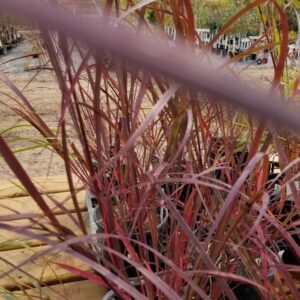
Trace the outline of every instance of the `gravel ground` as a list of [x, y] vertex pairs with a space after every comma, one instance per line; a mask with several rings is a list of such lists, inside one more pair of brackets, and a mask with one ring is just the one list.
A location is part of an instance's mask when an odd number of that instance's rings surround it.
[[[6, 85], [0, 82], [0, 89], [1, 93], [0, 102], [0, 133], [8, 129], [14, 127], [14, 129], [3, 134], [4, 138], [9, 142], [12, 149], [17, 152], [16, 155], [21, 162], [26, 171], [32, 176], [59, 175], [63, 170], [63, 162], [61, 158], [51, 152], [50, 150], [43, 147], [26, 151], [21, 150], [26, 148], [36, 146], [37, 143], [28, 140], [33, 139], [40, 139], [39, 133], [25, 122], [13, 111], [4, 104], [13, 105], [13, 100], [8, 97], [6, 93], [12, 96], [16, 96]], [[60, 99], [60, 93], [53, 75], [50, 71], [43, 71], [36, 76], [36, 71], [24, 71], [24, 66], [28, 64], [28, 58], [24, 58], [5, 63], [8, 60], [18, 58], [31, 49], [30, 45], [25, 43], [20, 45], [7, 55], [0, 58], [0, 69], [24, 94], [31, 103], [43, 117], [50, 126], [55, 128], [57, 123]], [[0, 179], [10, 178], [14, 176], [4, 161], [0, 156]]]
[[[51, 71], [42, 71], [36, 76], [36, 71], [24, 71], [24, 66], [28, 65], [28, 58], [23, 58], [7, 62], [7, 61], [20, 57], [31, 50], [31, 44], [23, 43], [13, 50], [7, 55], [0, 58], [0, 70], [18, 87], [51, 127], [56, 128], [58, 118], [60, 101], [60, 92], [54, 77]], [[20, 150], [37, 145], [28, 139], [39, 139], [40, 135], [35, 129], [29, 126], [23, 127], [15, 127], [27, 125], [19, 116], [5, 105], [2, 103], [12, 105], [13, 101], [6, 95], [8, 94], [14, 97], [14, 93], [4, 84], [0, 81], [0, 89], [1, 93], [0, 102], [0, 133], [9, 128], [14, 127], [14, 129], [3, 134], [6, 140], [10, 142], [11, 149], [17, 151], [16, 155], [28, 173], [32, 176], [56, 175], [64, 173], [64, 165], [62, 159], [48, 149], [43, 147], [26, 151]], [[233, 69], [242, 75], [246, 80], [255, 84], [255, 86], [268, 87], [273, 75], [273, 70], [270, 64], [258, 66], [254, 65], [248, 66], [248, 64], [242, 62], [236, 64]], [[10, 178], [14, 176], [4, 161], [0, 156], [0, 179]], [[214, 57], [216, 64], [221, 64], [225, 61], [217, 57]], [[32, 59], [31, 64], [36, 63]]]

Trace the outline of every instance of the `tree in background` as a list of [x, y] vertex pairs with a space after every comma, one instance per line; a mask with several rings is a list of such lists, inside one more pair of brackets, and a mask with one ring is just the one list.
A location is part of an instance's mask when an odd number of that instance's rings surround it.
[[[231, 17], [247, 4], [249, 3], [249, 0], [208, 0], [202, 1], [196, 0], [198, 1], [193, 1], [193, 5], [195, 13], [197, 28], [209, 28], [212, 32], [223, 26], [229, 19]], [[252, 10], [250, 13], [240, 18], [232, 29], [233, 32], [237, 32], [246, 34], [251, 35], [257, 35], [259, 32], [259, 26], [260, 22], [256, 10]]]

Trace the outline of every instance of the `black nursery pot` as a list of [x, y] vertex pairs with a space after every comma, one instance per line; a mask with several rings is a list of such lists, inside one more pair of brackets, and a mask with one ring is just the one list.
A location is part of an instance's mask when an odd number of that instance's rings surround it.
[[[208, 157], [210, 166], [214, 164], [217, 157], [221, 158], [225, 158], [225, 154], [224, 150], [225, 146], [225, 142], [223, 138], [212, 138], [210, 142], [209, 149]], [[238, 149], [234, 149], [234, 152], [232, 153], [233, 157], [232, 161], [228, 162], [228, 166], [236, 170], [237, 166], [241, 172], [244, 168], [246, 164], [249, 154], [248, 149], [247, 151], [246, 147], [241, 151], [235, 151]], [[219, 180], [221, 180], [227, 183], [228, 183], [228, 180], [226, 176], [224, 176], [222, 170], [218, 170], [220, 169], [214, 171], [214, 177]], [[230, 173], [232, 178], [235, 172], [231, 170]], [[237, 178], [233, 178], [234, 181]]]
[[[289, 243], [284, 240], [277, 240], [276, 243], [279, 250], [282, 251], [283, 249], [282, 260], [284, 264], [295, 265], [300, 265], [300, 258], [296, 253]], [[284, 216], [285, 215], [287, 215], [292, 212], [295, 207], [295, 202], [292, 196], [291, 196], [286, 199], [284, 206], [280, 212], [283, 216], [279, 219], [282, 223], [286, 221], [286, 216]], [[294, 233], [290, 235], [299, 247], [300, 245], [300, 234]], [[298, 223], [300, 219], [300, 215], [299, 213], [295, 213], [293, 217], [291, 218], [291, 222], [296, 223]], [[295, 231], [299, 230], [299, 225], [294, 227]], [[279, 211], [274, 210], [274, 214], [279, 213]], [[290, 229], [291, 232], [294, 229]]]
[[6, 47], [1, 47], [0, 50], [0, 55], [6, 55], [7, 51]]
[[[111, 290], [107, 292], [102, 299], [103, 300], [121, 300], [122, 298], [117, 295], [113, 290]], [[132, 285], [136, 287], [137, 290], [141, 292], [142, 290], [141, 286], [143, 285], [143, 281], [142, 283], [137, 281], [136, 282], [132, 282]], [[154, 298], [154, 299], [158, 299], [155, 295]]]
[[262, 298], [260, 294], [257, 289], [253, 286], [249, 284], [246, 283], [232, 282], [229, 285], [235, 295], [238, 300], [261, 300]]
[[[281, 194], [280, 189], [274, 186], [271, 190], [270, 197], [270, 207], [274, 215], [283, 215], [279, 219], [280, 222], [285, 222], [289, 214], [294, 210], [295, 206], [295, 202], [292, 195], [291, 195], [286, 199], [284, 204], [281, 209], [277, 208], [281, 198]], [[295, 252], [291, 246], [284, 240], [280, 239], [275, 241], [276, 244], [279, 251], [283, 251], [282, 260], [284, 264], [296, 265], [300, 265], [300, 259]], [[270, 162], [269, 169], [269, 173], [268, 180], [270, 181], [272, 180], [274, 185], [279, 184], [284, 179], [285, 175], [281, 175], [277, 179], [278, 173], [275, 173], [275, 169], [280, 167], [278, 162]], [[290, 235], [299, 247], [300, 245], [300, 235], [295, 233]], [[299, 213], [295, 213], [293, 217], [291, 218], [291, 222], [295, 223], [299, 221], [300, 217]], [[293, 229], [299, 230], [299, 225]]]
[[[159, 216], [160, 223], [157, 227], [159, 248], [160, 251], [163, 251], [162, 246], [164, 243], [164, 233], [168, 218], [168, 212], [166, 208], [158, 208], [157, 212]], [[131, 245], [139, 256], [140, 251], [145, 251], [149, 258], [148, 262], [153, 272], [158, 272], [155, 260], [155, 256], [152, 251], [148, 251], [143, 247], [139, 247], [139, 245], [131, 241]], [[138, 275], [136, 269], [128, 262], [124, 261], [124, 265], [126, 270], [126, 272], [130, 281], [135, 281]], [[101, 217], [99, 208], [97, 205], [94, 215], [94, 220], [98, 228], [97, 232], [103, 232], [103, 227], [101, 221]], [[146, 231], [145, 234], [146, 240], [146, 244], [152, 248], [152, 236], [150, 231]], [[119, 244], [121, 253], [129, 257], [127, 250], [123, 242], [120, 239]], [[134, 233], [131, 238], [134, 240], [141, 241], [140, 237]], [[164, 264], [159, 260], [159, 268], [163, 268]], [[101, 249], [101, 245], [99, 245], [98, 249]]]
[[[237, 299], [240, 300], [262, 300], [262, 298], [260, 294], [256, 288], [249, 284], [242, 283], [236, 282], [231, 282], [230, 285], [229, 285]], [[103, 300], [121, 300], [121, 298], [113, 291], [111, 290], [106, 293], [102, 299]], [[141, 290], [140, 286], [138, 282], [133, 282], [132, 284], [137, 287], [138, 290]], [[225, 297], [221, 299], [229, 300], [227, 299], [229, 298]]]

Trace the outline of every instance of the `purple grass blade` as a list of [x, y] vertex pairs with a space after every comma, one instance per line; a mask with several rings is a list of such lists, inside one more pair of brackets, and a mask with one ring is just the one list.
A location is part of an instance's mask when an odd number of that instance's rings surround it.
[[56, 29], [76, 39], [80, 39], [96, 49], [101, 51], [107, 49], [111, 50], [114, 54], [124, 58], [130, 59], [146, 69], [159, 72], [169, 76], [186, 85], [193, 89], [202, 90], [212, 95], [217, 99], [243, 107], [250, 111], [296, 130], [300, 131], [300, 120], [297, 112], [289, 107], [279, 98], [274, 95], [266, 95], [240, 81], [237, 85], [236, 79], [229, 75], [214, 71], [202, 61], [197, 60], [191, 53], [187, 53], [179, 47], [173, 52], [167, 47], [156, 42], [151, 42], [126, 30], [118, 28], [117, 30], [100, 21], [95, 21], [76, 17], [66, 12], [60, 11], [47, 4], [42, 4], [37, 2], [29, 3], [19, 0], [1, 0], [2, 7], [16, 13], [35, 21], [42, 25], [47, 24], [48, 28]]

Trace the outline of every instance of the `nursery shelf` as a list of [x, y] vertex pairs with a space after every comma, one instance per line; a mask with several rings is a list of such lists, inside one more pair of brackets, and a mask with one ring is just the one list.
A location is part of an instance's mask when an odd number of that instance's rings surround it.
[[[21, 300], [30, 299], [68, 299], [72, 300], [95, 299], [100, 299], [106, 290], [100, 286], [84, 279], [64, 269], [53, 263], [53, 261], [60, 262], [82, 270], [88, 270], [87, 266], [70, 255], [58, 251], [49, 253], [30, 262], [23, 269], [26, 273], [16, 270], [11, 274], [0, 279], [0, 299], [1, 297], [1, 288], [11, 291], [16, 298]], [[26, 191], [22, 190], [17, 182], [0, 181], [0, 218], [8, 215], [12, 216], [6, 223], [10, 225], [26, 226], [31, 222], [27, 219], [15, 212], [20, 212], [23, 214], [37, 214], [41, 212], [40, 209]], [[81, 234], [70, 218], [69, 213], [75, 216], [73, 203], [68, 190], [67, 177], [61, 176], [46, 178], [36, 178], [35, 181], [40, 191], [44, 192], [44, 198], [49, 206], [52, 208], [58, 220], [66, 227], [79, 234]], [[47, 250], [49, 246], [43, 245], [40, 241], [24, 237], [9, 231], [0, 230], [0, 273], [8, 271], [12, 268], [11, 264], [16, 265], [28, 259], [36, 253]], [[80, 185], [76, 185], [78, 190], [77, 194], [79, 206], [83, 213], [84, 223], [89, 224], [85, 204], [85, 193]], [[68, 213], [56, 207], [50, 199], [53, 197], [68, 209]], [[43, 283], [43, 287], [32, 278], [37, 279]], [[49, 226], [45, 217], [45, 226]]]

